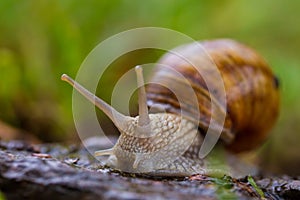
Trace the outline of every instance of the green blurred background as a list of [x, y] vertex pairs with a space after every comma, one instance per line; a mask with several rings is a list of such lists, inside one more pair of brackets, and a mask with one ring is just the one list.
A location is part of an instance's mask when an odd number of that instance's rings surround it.
[[[84, 1], [62, 0], [56, 1], [46, 0], [34, 1], [0, 0], [0, 137], [6, 140], [23, 138], [35, 141], [51, 142], [64, 141], [73, 141], [77, 139], [72, 117], [71, 102], [72, 92], [71, 88], [60, 80], [61, 73], [67, 73], [74, 78], [83, 60], [92, 49], [100, 42], [114, 34], [133, 28], [147, 26], [156, 26], [168, 28], [184, 33], [198, 40], [217, 38], [233, 38], [251, 46], [264, 56], [280, 79], [281, 83], [282, 102], [280, 119], [272, 131], [272, 135], [265, 145], [258, 150], [261, 165], [265, 168], [278, 172], [294, 174], [300, 174], [300, 107], [299, 102], [300, 76], [300, 27], [299, 23], [300, 15], [300, 1], [255, 0], [251, 1], [242, 0], [222, 1], [212, 0], [160, 1], [114, 0], [106, 1], [88, 0]], [[141, 52], [134, 52], [117, 60], [112, 69], [108, 70], [102, 81], [106, 84], [122, 75], [117, 66], [125, 66], [132, 67], [137, 63], [153, 62], [162, 54], [148, 50]], [[108, 102], [113, 85], [109, 84], [107, 88], [98, 90], [98, 95]], [[107, 128], [111, 127], [108, 122]]]

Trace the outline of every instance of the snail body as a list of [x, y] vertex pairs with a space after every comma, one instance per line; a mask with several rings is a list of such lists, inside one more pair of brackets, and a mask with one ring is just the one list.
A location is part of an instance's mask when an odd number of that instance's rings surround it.
[[[218, 111], [225, 116], [224, 124], [215, 123], [215, 126], [222, 126], [221, 140], [224, 141], [224, 146], [231, 151], [236, 152], [251, 150], [260, 144], [266, 139], [268, 132], [277, 118], [279, 103], [278, 81], [265, 61], [253, 50], [233, 40], [213, 40], [184, 45], [175, 49], [184, 57], [169, 53], [165, 54], [158, 63], [170, 67], [165, 68], [158, 65], [154, 71], [151, 79], [155, 84], [149, 84], [145, 90], [141, 66], [136, 66], [139, 102], [139, 116], [135, 117], [124, 116], [102, 100], [92, 94], [66, 75], [62, 75], [62, 80], [66, 81], [103, 111], [114, 123], [120, 132], [120, 136], [113, 148], [95, 152], [95, 156], [109, 155], [107, 165], [125, 172], [136, 173], [145, 173], [153, 175], [180, 176], [186, 176], [198, 173], [203, 174], [212, 173], [205, 158], [199, 158], [199, 152], [211, 119], [219, 117], [210, 111], [213, 103]], [[225, 102], [220, 101], [221, 88], [216, 82], [210, 68], [206, 63], [212, 62], [214, 63], [221, 75], [225, 90], [226, 96]], [[196, 109], [190, 103], [190, 97], [185, 93], [184, 84], [192, 87], [196, 94], [198, 103]], [[194, 50], [194, 46], [201, 44], [206, 55], [206, 57]], [[181, 73], [186, 81], [182, 81], [171, 72], [175, 71]], [[154, 108], [156, 113], [148, 114], [148, 107]], [[195, 110], [199, 110], [200, 114], [199, 119], [195, 119]], [[212, 92], [208, 89], [208, 85], [212, 85]], [[185, 114], [181, 115], [183, 109]]]

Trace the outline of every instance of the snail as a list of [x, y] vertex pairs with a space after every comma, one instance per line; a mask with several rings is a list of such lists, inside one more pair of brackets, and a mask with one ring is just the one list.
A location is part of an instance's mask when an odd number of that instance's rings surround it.
[[[224, 124], [220, 124], [222, 130], [220, 140], [228, 151], [236, 153], [253, 149], [265, 141], [271, 128], [275, 122], [279, 112], [279, 84], [278, 80], [264, 59], [253, 50], [245, 45], [231, 39], [219, 39], [193, 43], [180, 46], [175, 50], [185, 57], [183, 58], [171, 53], [166, 53], [159, 61], [160, 65], [155, 68], [151, 80], [163, 84], [149, 84], [145, 89], [143, 76], [141, 67], [136, 67], [138, 91], [139, 115], [135, 117], [125, 116], [91, 93], [65, 74], [62, 75], [62, 79], [70, 84], [105, 113], [113, 122], [120, 132], [120, 136], [116, 144], [110, 149], [96, 151], [95, 156], [109, 155], [106, 165], [126, 172], [135, 173], [143, 173], [164, 176], [188, 176], [194, 174], [208, 174], [212, 171], [207, 167], [211, 165], [205, 159], [199, 156], [199, 151], [208, 128], [211, 118], [217, 117], [211, 111], [212, 104], [225, 115]], [[220, 88], [215, 82], [214, 78], [210, 76], [210, 69], [208, 59], [214, 62], [221, 76], [224, 86], [226, 97], [226, 103], [219, 102]], [[196, 95], [200, 115], [198, 119], [193, 119], [195, 108], [190, 105], [190, 96], [186, 95], [183, 85], [191, 86]], [[197, 52], [194, 47], [199, 44], [204, 48], [206, 56]], [[182, 75], [186, 81], [182, 81], [172, 73], [172, 69]], [[170, 89], [179, 88], [178, 94], [174, 95]], [[148, 107], [153, 107], [155, 112], [148, 114]], [[208, 84], [213, 84], [213, 91], [208, 90]], [[198, 66], [193, 66], [190, 61]], [[183, 109], [185, 114], [181, 115]]]

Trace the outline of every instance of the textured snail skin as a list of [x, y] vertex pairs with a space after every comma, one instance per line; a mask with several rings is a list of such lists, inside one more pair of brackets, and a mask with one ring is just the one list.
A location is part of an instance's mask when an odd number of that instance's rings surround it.
[[[169, 66], [185, 76], [188, 81], [196, 92], [199, 104], [200, 118], [199, 126], [205, 133], [212, 117], [211, 110], [211, 104], [220, 99], [218, 95], [220, 89], [218, 85], [214, 85], [214, 80], [211, 76], [208, 67], [204, 64], [207, 59], [211, 59], [217, 67], [222, 77], [224, 83], [226, 95], [226, 105], [217, 104], [216, 105], [220, 110], [224, 110], [226, 106], [227, 110], [223, 131], [221, 138], [228, 141], [227, 148], [235, 152], [240, 152], [250, 150], [260, 145], [267, 137], [270, 129], [276, 121], [279, 111], [279, 100], [278, 81], [267, 64], [262, 57], [258, 55], [255, 51], [244, 45], [235, 41], [227, 39], [205, 41], [200, 43], [203, 47], [208, 56], [197, 56], [197, 52], [190, 51], [195, 47], [195, 43], [181, 46], [176, 50], [187, 59], [198, 66], [195, 66], [175, 54], [169, 53], [163, 56], [158, 63]], [[168, 88], [172, 88], [181, 99], [181, 109], [187, 109], [186, 111], [192, 118], [194, 109], [184, 105], [185, 102], [189, 102], [189, 97], [182, 91], [177, 92], [176, 88], [185, 83], [174, 76], [170, 75], [171, 73], [169, 69], [158, 66], [154, 72], [152, 77], [152, 81], [161, 83], [167, 87], [155, 84], [150, 84], [147, 88], [147, 97], [149, 106], [158, 105], [168, 112], [179, 114], [180, 110], [179, 104], [176, 97]], [[215, 88], [212, 93], [209, 93], [207, 86], [209, 84]], [[203, 76], [206, 76], [204, 81]]]
[[193, 146], [201, 141], [195, 138], [200, 136], [198, 133], [197, 128], [195, 124], [176, 115], [160, 113], [158, 114], [150, 114], [150, 126], [153, 127], [150, 136], [142, 136], [137, 125], [138, 117], [135, 118], [133, 124], [126, 129], [122, 131], [118, 140], [113, 149], [113, 154], [109, 159], [107, 165], [121, 170], [122, 171], [134, 173], [147, 173], [158, 174], [168, 176], [176, 175], [177, 176], [184, 176], [201, 172], [204, 173], [204, 166], [202, 160], [193, 158], [198, 154], [199, 149], [194, 149]]
[[[110, 149], [96, 151], [95, 156], [109, 155], [107, 165], [125, 172], [149, 174], [155, 176], [187, 176], [198, 173], [212, 175], [219, 175], [228, 174], [236, 177], [251, 174], [254, 168], [241, 167], [237, 166], [237, 161], [231, 158], [229, 162], [235, 163], [224, 168], [209, 159], [211, 154], [203, 159], [199, 157], [200, 148], [203, 143], [203, 139], [212, 118], [219, 118], [218, 114], [226, 116], [224, 124], [215, 124], [211, 127], [223, 127], [220, 139], [224, 141], [226, 148], [234, 152], [239, 152], [253, 149], [265, 140], [278, 115], [279, 103], [278, 81], [265, 61], [253, 50], [233, 40], [213, 40], [179, 46], [175, 51], [185, 58], [167, 52], [158, 62], [169, 67], [165, 68], [158, 65], [154, 70], [151, 81], [158, 84], [149, 84], [145, 92], [142, 70], [138, 65], [136, 68], [139, 91], [139, 116], [135, 117], [124, 116], [109, 105], [88, 91], [79, 84], [66, 75], [62, 75], [62, 79], [70, 84], [84, 96], [104, 112], [113, 122], [120, 131], [120, 136], [116, 144]], [[191, 97], [187, 94], [188, 88], [192, 88], [196, 96], [196, 107]], [[216, 66], [221, 77], [222, 85], [217, 81], [212, 66]], [[222, 88], [224, 88], [226, 96], [226, 102], [222, 101]], [[148, 106], [157, 113], [148, 114]], [[201, 43], [201, 52], [196, 51], [195, 45], [199, 47]], [[216, 109], [216, 113], [211, 112], [212, 104]], [[174, 71], [184, 76], [177, 76]]]

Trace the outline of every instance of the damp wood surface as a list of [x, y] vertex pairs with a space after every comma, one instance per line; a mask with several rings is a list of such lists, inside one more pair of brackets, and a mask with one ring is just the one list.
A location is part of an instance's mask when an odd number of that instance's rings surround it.
[[86, 149], [76, 145], [71, 145], [65, 146], [57, 144], [50, 144], [30, 145], [20, 141], [12, 141], [8, 142], [0, 142], [0, 190], [5, 199], [116, 199], [205, 199], [211, 200], [216, 199], [300, 199], [300, 177], [278, 176], [269, 176], [245, 177], [241, 179], [235, 179], [231, 177], [225, 176], [221, 178], [215, 178], [202, 175], [195, 175], [190, 177], [178, 178], [149, 177], [123, 173], [102, 167], [100, 162], [94, 159]]

